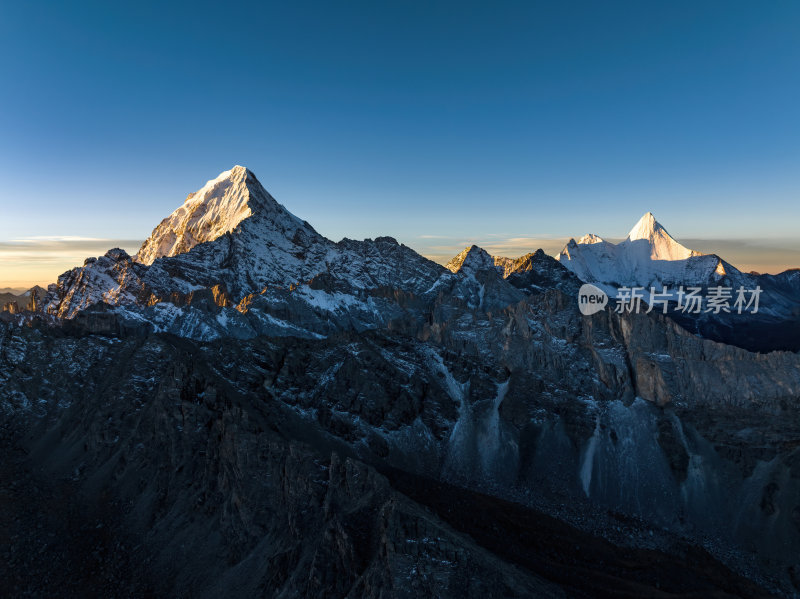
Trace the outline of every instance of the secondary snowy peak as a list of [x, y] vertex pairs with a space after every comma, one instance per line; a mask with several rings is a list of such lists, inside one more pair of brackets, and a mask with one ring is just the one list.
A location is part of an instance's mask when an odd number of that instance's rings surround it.
[[701, 285], [716, 284], [724, 278], [737, 277], [740, 273], [733, 267], [722, 262], [719, 257], [691, 250], [678, 243], [656, 219], [651, 212], [647, 212], [630, 231], [626, 239], [617, 244], [608, 242], [593, 234], [584, 236], [577, 242], [572, 238], [557, 257], [560, 262], [582, 280], [588, 282], [605, 284], [611, 287], [630, 286], [657, 287], [671, 285]]
[[629, 244], [637, 246], [644, 246], [643, 242], [647, 243], [651, 260], [684, 260], [701, 254], [687, 248], [675, 241], [661, 224], [657, 222], [652, 212], [647, 212], [630, 231], [626, 239], [622, 244]]
[[292, 215], [266, 191], [251, 171], [241, 166], [236, 166], [209, 181], [201, 188], [188, 196], [183, 204], [157, 226], [142, 246], [134, 259], [138, 262], [150, 265], [159, 257], [174, 256], [187, 252], [199, 244], [214, 240], [236, 229], [244, 220], [256, 216], [269, 219], [283, 225], [280, 229], [293, 229], [303, 226], [303, 222]]

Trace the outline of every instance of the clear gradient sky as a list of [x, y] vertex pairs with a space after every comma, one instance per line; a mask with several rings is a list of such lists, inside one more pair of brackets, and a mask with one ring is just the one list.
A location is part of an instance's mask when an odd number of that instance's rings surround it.
[[697, 250], [717, 252], [740, 268], [774, 272], [800, 264], [800, 1], [767, 2], [282, 2], [278, 3], [0, 2], [0, 287], [52, 282], [60, 272], [117, 244], [134, 252], [153, 227], [207, 180], [238, 163], [249, 167], [279, 201], [331, 239], [392, 235], [426, 255], [444, 261], [472, 241], [496, 253], [516, 255], [540, 246], [555, 253], [567, 238], [590, 232], [618, 239], [649, 209], [676, 238]]

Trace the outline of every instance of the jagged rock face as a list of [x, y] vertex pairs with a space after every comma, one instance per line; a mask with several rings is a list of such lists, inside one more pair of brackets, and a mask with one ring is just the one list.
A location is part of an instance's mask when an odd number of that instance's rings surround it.
[[[395, 468], [544, 509], [594, 534], [665, 549], [683, 535], [713, 538], [718, 555], [737, 556], [747, 545], [781, 566], [763, 570], [790, 586], [791, 563], [800, 547], [800, 531], [794, 520], [800, 493], [797, 448], [785, 442], [800, 433], [796, 412], [800, 386], [797, 354], [756, 355], [689, 335], [669, 320], [648, 315], [579, 315], [570, 289], [576, 284], [569, 276], [562, 286], [527, 295], [493, 268], [446, 278], [432, 302], [403, 301], [408, 312], [424, 315], [401, 328], [366, 331], [331, 327], [326, 335], [236, 341], [225, 336], [210, 344], [144, 332], [131, 336], [102, 324], [104, 336], [84, 335], [99, 325], [77, 317], [66, 337], [52, 337], [47, 329], [6, 327], [0, 349], [4, 410], [10, 414], [39, 414], [39, 422], [51, 422], [83, 436], [68, 445], [96, 438], [133, 464], [136, 445], [157, 446], [166, 429], [143, 441], [130, 420], [148, 408], [154, 393], [162, 395], [180, 437], [171, 444], [204, 443], [206, 449], [187, 449], [183, 462], [200, 451], [211, 453], [221, 440], [201, 417], [188, 415], [195, 405], [224, 405], [233, 410], [225, 430], [239, 425], [256, 406], [271, 411], [263, 430], [276, 429], [294, 441], [330, 448], [363, 462]], [[618, 534], [605, 509], [643, 519], [645, 528]], [[522, 264], [521, 273], [536, 271], [537, 257]], [[209, 301], [207, 309], [220, 315], [231, 309]], [[231, 467], [231, 472], [251, 472], [248, 460]], [[169, 478], [154, 484], [153, 490], [173, 488]], [[186, 461], [193, 481], [199, 466]], [[352, 566], [328, 575], [337, 580]], [[272, 305], [277, 300], [259, 295], [256, 299]], [[193, 502], [178, 492], [174, 500]], [[198, 491], [211, 483], [197, 480]], [[313, 543], [302, 528], [303, 543]], [[76, 462], [62, 465], [70, 473]], [[666, 525], [673, 533], [657, 532]]]
[[[261, 293], [267, 288], [292, 289], [305, 286], [315, 277], [326, 275], [339, 281], [340, 286], [363, 293], [383, 288], [391, 288], [417, 294], [425, 294], [445, 271], [441, 267], [388, 237], [362, 241], [345, 240], [335, 243], [319, 235], [310, 225], [291, 214], [267, 193], [252, 173], [243, 167], [235, 167], [209, 182], [159, 225], [134, 259], [118, 248], [60, 276], [56, 285], [51, 285], [43, 302], [43, 311], [64, 318], [72, 318], [80, 311], [101, 302], [134, 310], [186, 296], [200, 289], [221, 286], [235, 305], [248, 295]], [[325, 298], [324, 303], [336, 305], [336, 298]]]
[[[132, 570], [141, 573], [142, 594], [357, 596], [502, 596], [659, 595], [655, 588], [674, 576], [670, 593], [738, 592], [747, 584], [706, 555], [688, 559], [689, 546], [701, 543], [730, 567], [769, 588], [789, 595], [800, 589], [796, 556], [800, 551], [800, 420], [800, 356], [786, 351], [760, 355], [692, 335], [662, 315], [602, 313], [582, 317], [575, 304], [580, 278], [541, 250], [515, 260], [493, 258], [478, 247], [468, 248], [444, 269], [390, 238], [332, 243], [277, 204], [246, 169], [238, 168], [209, 183], [155, 230], [135, 259], [118, 248], [63, 275], [49, 290], [38, 315], [0, 317], [0, 414], [15, 443], [28, 454], [19, 467], [44, 471], [74, 496], [103, 500], [117, 538], [133, 539]], [[665, 232], [651, 224], [630, 241], [669, 245]], [[537, 543], [538, 530], [552, 530], [542, 511], [563, 522], [547, 543]], [[774, 283], [791, 296], [799, 279], [787, 274]], [[488, 522], [460, 510], [459, 504], [492, 516]], [[575, 546], [596, 548], [585, 556]]]
[[10, 301], [5, 303], [4, 303], [2, 307], [2, 311], [11, 314], [16, 314], [20, 312], [19, 304], [15, 301]]
[[[720, 412], [733, 418], [716, 397], [662, 411], [643, 400], [634, 401], [642, 376], [626, 364], [626, 331], [649, 324], [628, 319], [584, 319], [552, 289], [491, 316], [465, 307], [465, 299], [452, 297], [433, 320], [428, 341], [387, 332], [351, 333], [335, 339], [222, 339], [206, 344], [160, 334], [141, 336], [53, 335], [49, 329], [3, 327], [0, 343], [4, 419], [25, 434], [24, 445], [51, 478], [69, 480], [84, 501], [113, 496], [106, 525], [137, 550], [131, 557], [151, 592], [174, 593], [183, 590], [238, 596], [266, 589], [317, 596], [401, 594], [452, 596], [502, 590], [503, 596], [558, 596], [562, 591], [552, 584], [552, 566], [513, 568], [511, 555], [500, 556], [451, 527], [470, 518], [444, 521], [416, 502], [453, 505], [453, 499], [428, 484], [412, 501], [389, 473], [396, 471], [450, 482], [529, 506], [518, 516], [533, 517], [532, 507], [544, 508], [582, 529], [561, 530], [547, 545], [562, 543], [572, 565], [574, 544], [591, 545], [587, 532], [662, 552], [657, 561], [668, 562], [683, 533], [703, 525], [701, 535], [718, 534], [720, 522], [704, 523], [710, 512], [726, 523], [730, 512], [749, 514], [726, 539], [731, 544], [739, 533], [757, 544], [768, 542], [754, 530], [756, 522], [784, 536], [769, 558], [786, 561], [798, 545], [790, 515], [797, 497], [796, 450], [787, 450], [780, 440], [797, 433], [797, 423], [781, 415], [787, 429], [759, 443], [756, 452], [718, 421]], [[619, 593], [633, 578], [602, 582], [603, 574], [583, 571], [588, 590], [611, 584], [608, 593]], [[711, 342], [703, 342], [707, 370], [725, 370], [726, 355], [713, 355]], [[604, 515], [604, 508], [645, 518], [643, 526]], [[666, 573], [650, 578], [633, 564], [642, 593]], [[770, 429], [765, 421], [749, 420], [753, 439]], [[643, 335], [638, 351], [661, 349], [651, 335]], [[613, 561], [613, 544], [588, 559]], [[679, 333], [661, 330], [664, 339], [677, 348]], [[567, 596], [575, 596], [568, 579], [557, 579]], [[666, 523], [678, 534], [660, 531], [657, 522]], [[388, 469], [389, 481], [371, 468]], [[676, 503], [651, 501], [663, 494]], [[779, 371], [779, 363], [769, 363], [764, 370]], [[734, 589], [744, 584], [728, 573]], [[710, 447], [724, 442], [725, 453]], [[758, 501], [742, 502], [754, 492]]]
[[[558, 587], [530, 573], [517, 571], [392, 488], [386, 479], [352, 456], [346, 445], [305, 422], [292, 408], [267, 399], [261, 368], [276, 369], [282, 348], [259, 342], [242, 349], [231, 343], [219, 348], [192, 348], [160, 337], [122, 342], [95, 338], [51, 340], [33, 334], [32, 344], [55, 344], [52, 350], [73, 352], [85, 364], [53, 398], [33, 408], [44, 413], [31, 434], [33, 455], [47, 453], [55, 443], [61, 450], [46, 461], [48, 476], [68, 479], [81, 500], [94, 506], [106, 492], [114, 494], [114, 502], [92, 521], [111, 528], [133, 550], [112, 546], [106, 566], [125, 552], [134, 588], [144, 595], [241, 596], [290, 594], [311, 597], [488, 595], [500, 588], [504, 596], [564, 596]], [[253, 358], [228, 370], [221, 365], [247, 351]], [[106, 583], [114, 595], [129, 588], [125, 579]], [[54, 373], [68, 364], [53, 363], [41, 373]], [[115, 372], [108, 387], [97, 374]], [[48, 576], [59, 575], [58, 563], [48, 565]], [[72, 572], [72, 582], [84, 573]], [[35, 590], [38, 582], [24, 581]]]
[[466, 274], [475, 272], [481, 270], [492, 269], [495, 265], [495, 259], [484, 250], [475, 245], [472, 245], [464, 250], [448, 262], [444, 267], [454, 273], [457, 273], [462, 271]]
[[506, 268], [505, 276], [510, 283], [516, 287], [532, 293], [541, 292], [556, 287], [565, 293], [575, 296], [580, 285], [580, 281], [567, 269], [553, 258], [545, 254], [543, 250], [539, 249], [535, 252], [510, 261]]
[[307, 238], [317, 236], [316, 232], [306, 223], [298, 219], [279, 204], [263, 188], [252, 173], [244, 167], [237, 166], [206, 183], [204, 187], [188, 196], [184, 204], [159, 224], [148, 239], [144, 242], [135, 259], [141, 263], [150, 265], [158, 258], [186, 253], [198, 244], [214, 240], [236, 229], [243, 220], [253, 217], [266, 223], [280, 236], [292, 239], [301, 229]]

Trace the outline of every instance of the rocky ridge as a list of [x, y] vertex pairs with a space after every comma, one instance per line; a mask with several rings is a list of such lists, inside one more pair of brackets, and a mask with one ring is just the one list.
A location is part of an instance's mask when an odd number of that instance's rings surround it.
[[176, 254], [201, 216], [187, 210], [163, 222], [135, 259], [116, 249], [62, 276], [37, 314], [0, 317], [0, 406], [8, 445], [22, 451], [19, 468], [39, 471], [103, 508], [116, 539], [131, 537], [139, 548], [132, 556], [147, 592], [209, 589], [208, 594], [386, 595], [587, 596], [661, 596], [662, 591], [727, 596], [793, 595], [800, 587], [796, 556], [800, 550], [800, 424], [795, 413], [800, 392], [800, 356], [789, 351], [758, 354], [692, 335], [668, 317], [652, 314], [579, 314], [574, 297], [581, 282], [565, 265], [539, 251], [515, 260], [496, 260], [477, 247], [469, 248], [444, 269], [389, 238], [333, 243], [270, 202], [249, 170], [234, 171], [190, 198], [219, 208], [221, 199], [238, 198], [235, 226]]

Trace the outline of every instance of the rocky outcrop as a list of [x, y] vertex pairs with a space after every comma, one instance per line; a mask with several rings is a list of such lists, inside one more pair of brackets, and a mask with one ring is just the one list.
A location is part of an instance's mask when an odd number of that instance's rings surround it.
[[495, 259], [484, 250], [475, 245], [472, 245], [461, 252], [446, 264], [445, 268], [454, 273], [462, 272], [468, 274], [483, 270], [495, 268]]
[[15, 301], [11, 301], [4, 304], [1, 311], [11, 314], [16, 314], [20, 312], [19, 304]]
[[[658, 596], [657, 587], [759, 595], [759, 590], [680, 538], [624, 520], [604, 524], [618, 536], [614, 543], [549, 517], [520, 495], [514, 504], [464, 489], [475, 486], [458, 463], [469, 465], [470, 426], [478, 441], [474, 473], [502, 481], [503, 447], [532, 443], [539, 436], [511, 431], [530, 427], [529, 417], [550, 401], [546, 395], [555, 379], [534, 383], [523, 371], [492, 367], [478, 357], [439, 351], [410, 338], [364, 332], [335, 340], [259, 339], [201, 344], [162, 334], [134, 337], [52, 335], [49, 329], [3, 327], [0, 352], [3, 368], [4, 443], [26, 450], [15, 463], [26, 482], [11, 492], [17, 506], [53, 489], [65, 505], [47, 511], [62, 516], [59, 526], [85, 531], [41, 550], [54, 558], [47, 563], [24, 556], [39, 543], [36, 533], [17, 528], [7, 564], [27, 560], [32, 577], [9, 576], [20, 591], [45, 592], [55, 580], [84, 581], [82, 589], [101, 587], [111, 594], [186, 594], [204, 596], [300, 595], [305, 596], [583, 596], [602, 591], [609, 596]], [[581, 411], [571, 402], [562, 408], [565, 435], [582, 436]], [[530, 456], [519, 459], [515, 476], [543, 476], [543, 470], [531, 471]], [[494, 444], [492, 407], [500, 406], [497, 434], [507, 443]], [[88, 557], [67, 575], [72, 550]], [[104, 576], [93, 575], [94, 555], [103, 556]], [[624, 549], [615, 544], [631, 535], [640, 549]], [[552, 462], [558, 455], [551, 449], [536, 459]], [[778, 491], [769, 496], [776, 507], [782, 501]], [[461, 489], [437, 480], [461, 480]], [[0, 519], [12, 520], [0, 501]], [[585, 501], [577, 511], [593, 513]], [[539, 400], [525, 398], [536, 388]], [[511, 492], [497, 486], [492, 495]], [[534, 456], [548, 447], [540, 442]]]

